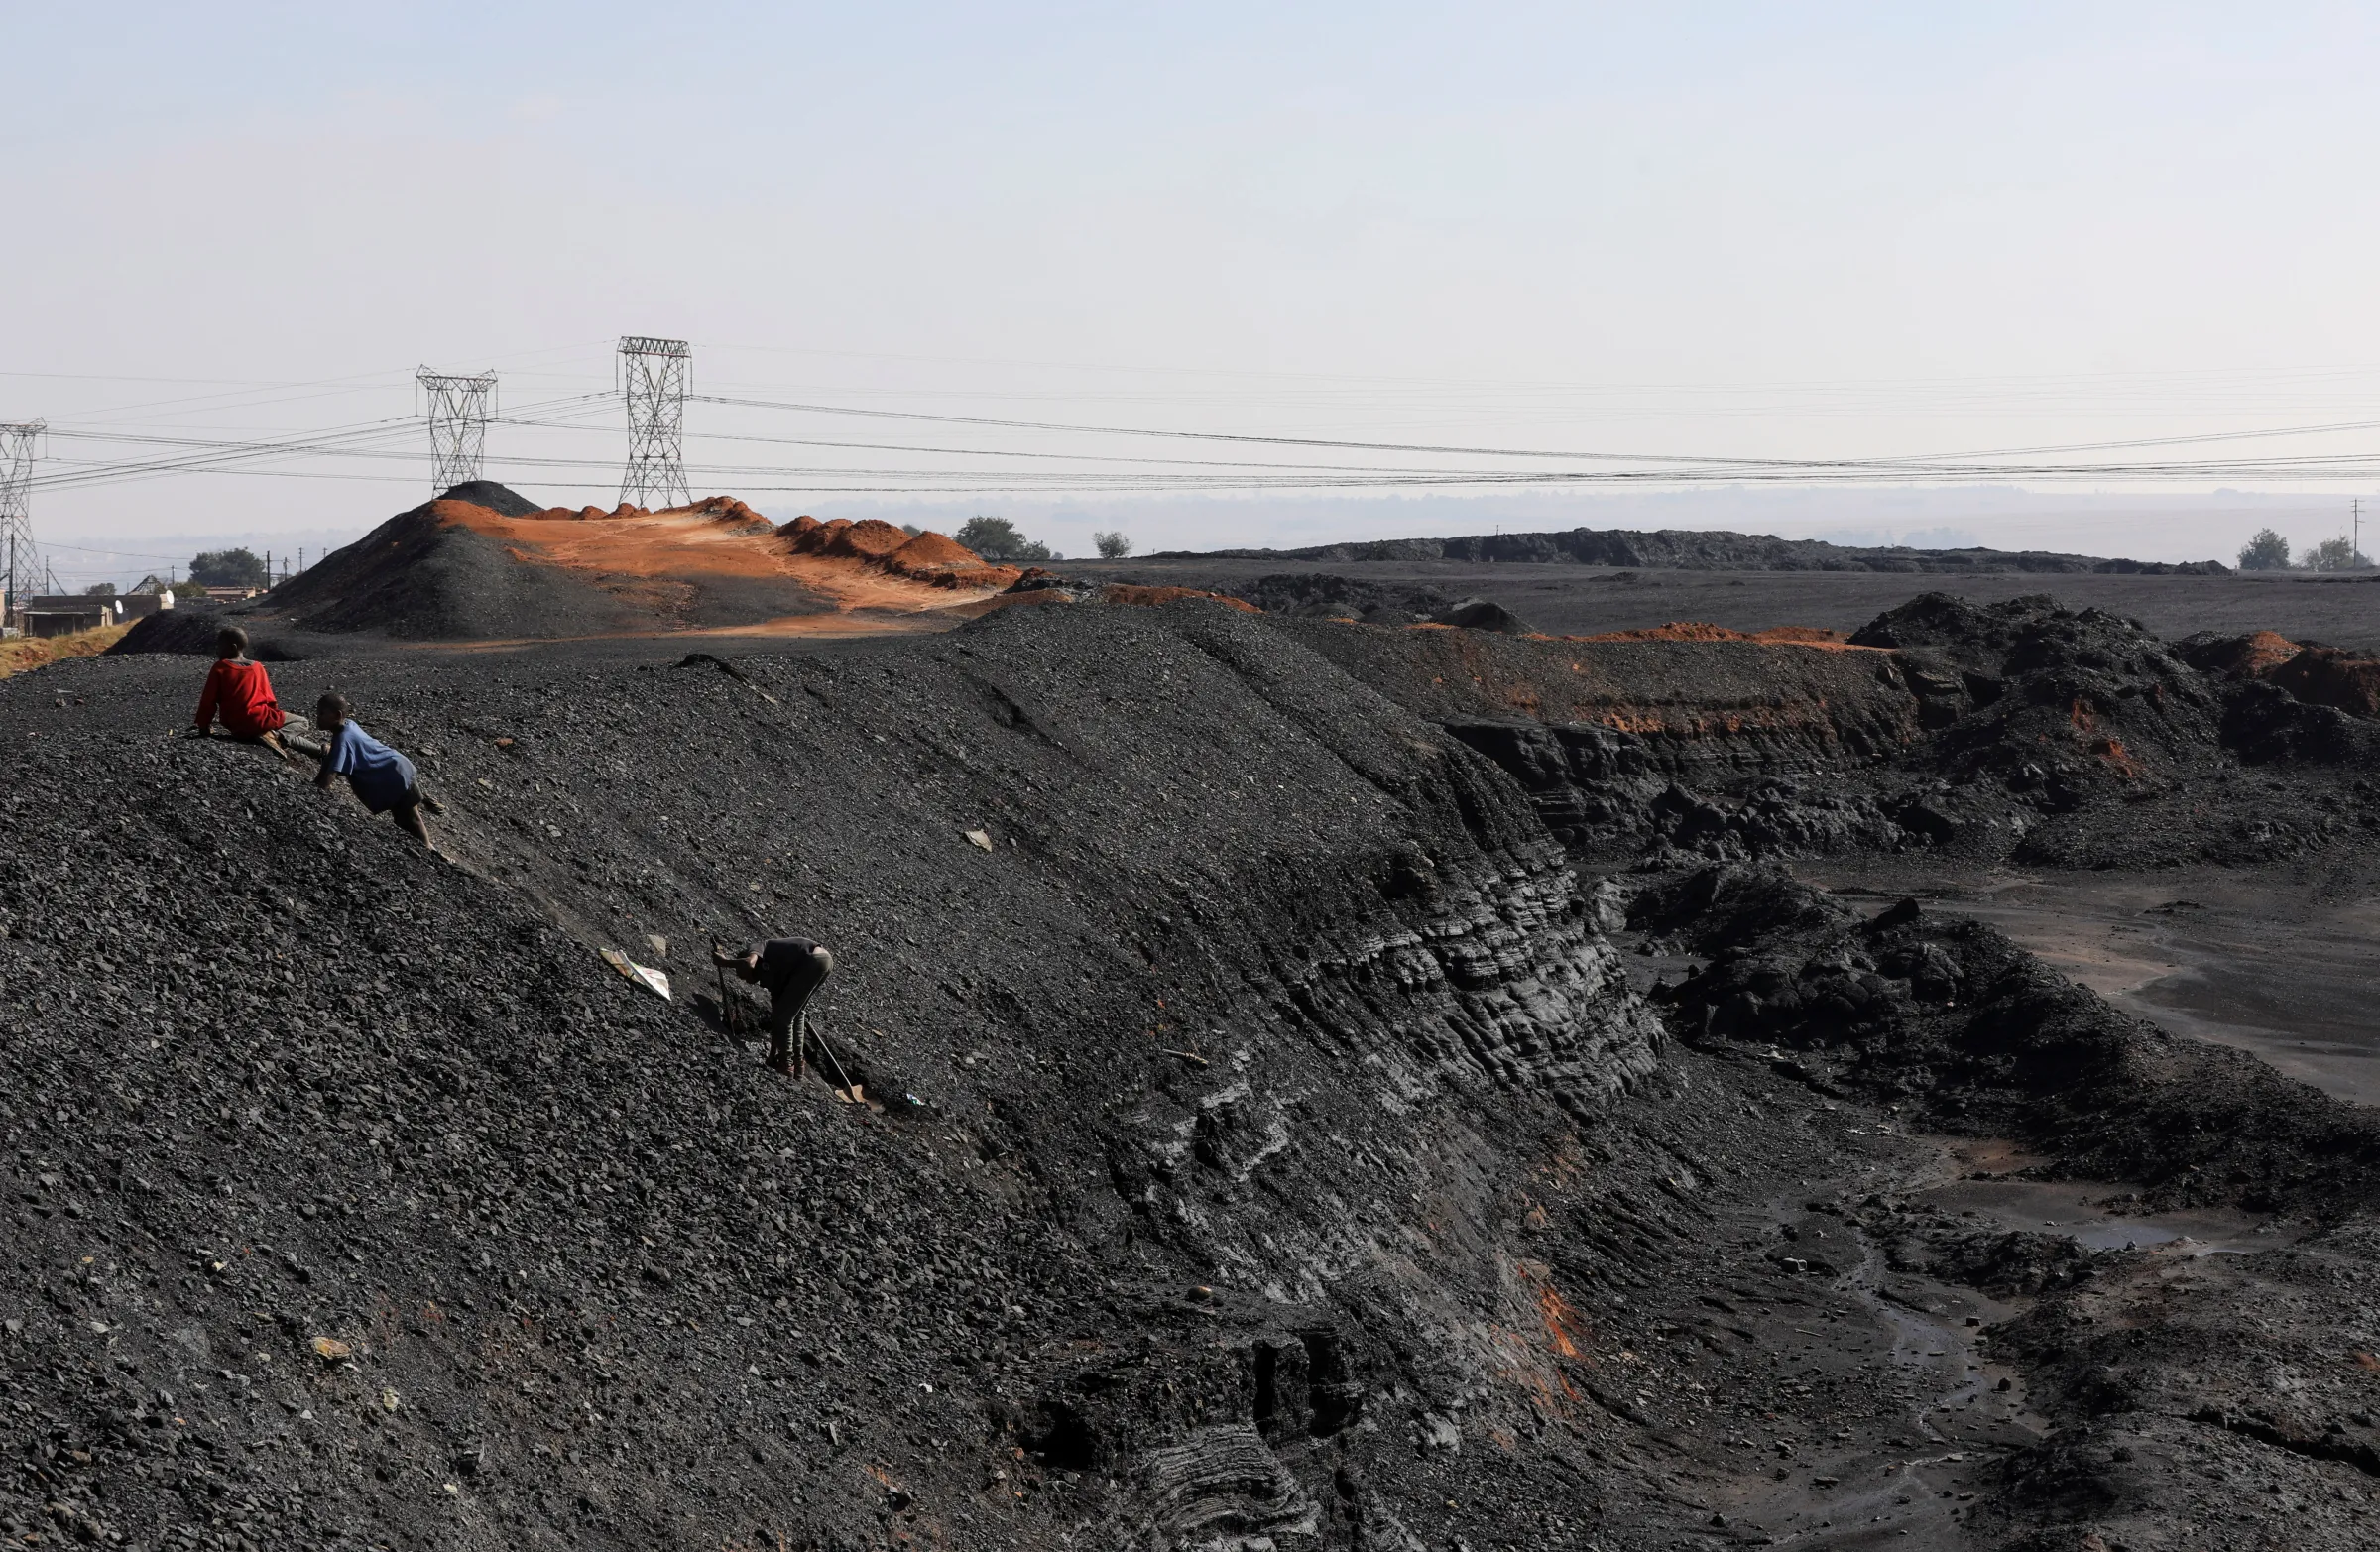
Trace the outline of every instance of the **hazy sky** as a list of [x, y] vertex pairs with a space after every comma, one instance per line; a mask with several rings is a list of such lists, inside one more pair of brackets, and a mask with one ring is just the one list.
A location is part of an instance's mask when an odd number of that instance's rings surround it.
[[[646, 331], [693, 340], [698, 393], [1057, 422], [1549, 449], [1833, 457], [1948, 451], [2380, 419], [2374, 200], [2380, 12], [2347, 6], [1782, 6], [344, 5], [299, 6], [7, 6], [0, 115], [10, 193], [0, 239], [0, 419], [47, 416], [46, 476], [177, 451], [91, 433], [219, 441], [388, 421], [396, 459], [355, 458], [36, 492], [42, 537], [94, 547], [201, 534], [352, 534], [427, 493], [426, 440], [408, 430], [414, 366], [500, 371], [508, 413], [609, 389], [615, 336]], [[1038, 515], [1075, 548], [1095, 522], [1125, 522], [1150, 545], [1191, 538], [1183, 499], [1020, 489], [1053, 475], [1095, 483], [1123, 464], [970, 457], [965, 449], [1218, 458], [1213, 447], [694, 405], [692, 461], [762, 472], [694, 481], [779, 511], [834, 511], [947, 468], [1014, 470], [961, 506]], [[499, 425], [488, 471], [551, 502], [612, 501], [620, 412], [595, 400], [586, 431]], [[1288, 508], [1245, 498], [1209, 527], [1238, 543], [1257, 540]], [[2380, 453], [2367, 430], [2281, 443], [2293, 452]], [[2318, 516], [2379, 483], [2326, 486], [2298, 507]], [[769, 438], [863, 441], [952, 452], [807, 447]], [[2144, 518], [2133, 553], [2171, 548], [2174, 536]], [[1322, 526], [1364, 532], [1370, 509], [1346, 504]], [[1417, 456], [1396, 467], [1510, 467]]]

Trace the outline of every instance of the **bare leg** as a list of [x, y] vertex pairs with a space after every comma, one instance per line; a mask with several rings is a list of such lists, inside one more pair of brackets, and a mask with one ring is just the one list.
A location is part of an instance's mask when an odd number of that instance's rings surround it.
[[399, 827], [416, 837], [427, 848], [435, 850], [417, 805], [402, 805], [391, 810], [392, 816]]

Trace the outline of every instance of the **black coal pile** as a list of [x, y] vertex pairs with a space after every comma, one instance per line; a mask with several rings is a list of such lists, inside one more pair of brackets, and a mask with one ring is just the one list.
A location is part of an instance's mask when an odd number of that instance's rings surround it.
[[[1928, 850], [1972, 861], [2085, 867], [2257, 863], [2380, 830], [2380, 787], [2366, 774], [2380, 755], [2380, 722], [2299, 699], [2274, 678], [2199, 665], [2132, 620], [2036, 595], [1983, 606], [1937, 592], [1883, 615], [1852, 637], [1851, 647], [1877, 650], [1872, 685], [1826, 699], [1832, 733], [1743, 695], [1732, 713], [1685, 720], [1662, 712], [1658, 680], [1647, 677], [1644, 705], [1611, 704], [1589, 721], [1569, 720], [1510, 690], [1506, 701], [1529, 716], [1444, 718], [1452, 731], [1513, 773], [1555, 830], [1590, 855], [1677, 867], [1708, 860]], [[1547, 649], [1593, 664], [1629, 643]], [[1773, 649], [1840, 656], [1840, 648]]]
[[475, 478], [450, 487], [436, 499], [443, 501], [457, 502], [486, 509], [506, 518], [536, 517], [545, 509], [499, 482]]
[[1474, 562], [1562, 563], [1627, 568], [1763, 571], [1859, 571], [1916, 574], [2065, 573], [2069, 574], [2222, 575], [2230, 569], [2218, 561], [2168, 563], [2036, 551], [2002, 551], [1985, 548], [1921, 549], [1904, 546], [1849, 546], [1721, 531], [1636, 531], [1581, 529], [1337, 543], [1303, 548], [1164, 552], [1155, 559], [1252, 559], [1333, 562], [1447, 560]]
[[1377, 625], [1401, 625], [1430, 620], [1459, 601], [1453, 594], [1426, 584], [1381, 582], [1333, 572], [1271, 573], [1233, 587], [1232, 594], [1272, 614], [1355, 619]]
[[[1877, 926], [1783, 887], [1648, 879], [1627, 933], [1619, 885], [1585, 881], [1499, 764], [1309, 646], [1305, 628], [1195, 598], [1150, 609], [1006, 609], [955, 633], [741, 654], [422, 653], [311, 658], [276, 676], [294, 704], [335, 684], [443, 800], [437, 857], [253, 747], [165, 736], [185, 719], [198, 664], [154, 654], [77, 661], [0, 682], [0, 1535], [131, 1547], [523, 1547], [1667, 1548], [1797, 1537], [1829, 1521], [1960, 1548], [2125, 1526], [2142, 1546], [2186, 1533], [2185, 1497], [2218, 1495], [2225, 1522], [2324, 1550], [2369, 1544], [2368, 1500], [2312, 1496], [2359, 1469], [2225, 1422], [2260, 1404], [2288, 1439], [2329, 1404], [2330, 1374], [2279, 1409], [2247, 1390], [2263, 1359], [2302, 1365], [2355, 1319], [2360, 1134], [2320, 1115], [2273, 1116], [2249, 1063], [2226, 1111], [2180, 1048], [2098, 1025], [2049, 978], [1924, 917]], [[2021, 1127], [2143, 1193], [2281, 1202], [2326, 1234], [2242, 1269], [2191, 1324], [2154, 1315], [2141, 1257], [2073, 1255], [1953, 1230], [1904, 1198], [1941, 1160], [1887, 1106]], [[857, 1092], [766, 1072], [706, 950], [779, 929], [816, 935], [839, 959], [814, 1014]], [[1821, 996], [1908, 1011], [1845, 1037], [1770, 994], [1732, 1033], [1681, 994], [1632, 994], [1618, 945], [1700, 947], [1713, 988], [1755, 959]], [[2108, 1429], [2185, 1435], [2187, 1467], [2110, 1465]], [[2211, 1328], [2290, 1275], [2303, 1313], [2227, 1339]], [[2193, 1334], [2155, 1362], [2101, 1349], [2121, 1327]], [[1976, 1408], [1985, 1361], [2032, 1390], [2022, 1408]], [[2083, 1099], [2041, 1093], [2030, 1060], [2084, 1072]], [[1476, 632], [1392, 632], [1517, 653], [1543, 644]], [[671, 978], [668, 1002], [610, 968], [603, 949]], [[1991, 1012], [1987, 1031], [1958, 1021], [1942, 986]], [[2187, 1373], [2205, 1423], [2159, 1400]]]
[[[1477, 1440], [1540, 1427], [1532, 1397], [1562, 1394], [1554, 1337], [1444, 1343], [1430, 1333], [1543, 1319], [1494, 1254], [1416, 1281], [1375, 1253], [1431, 1214], [1498, 1239], [1511, 1160], [1557, 1144], [1652, 1072], [1655, 1027], [1595, 936], [1556, 850], [1494, 768], [1318, 664], [1247, 614], [1065, 610], [995, 618], [958, 639], [823, 657], [592, 667], [560, 657], [318, 660], [285, 697], [336, 682], [445, 798], [443, 863], [252, 749], [159, 736], [186, 716], [190, 668], [152, 657], [0, 687], [11, 760], [1, 1018], [11, 1230], [0, 1277], [12, 1427], [34, 1445], [0, 1485], [0, 1525], [77, 1527], [130, 1544], [436, 1545], [1045, 1545], [1088, 1519], [1105, 1545], [1179, 1546], [1220, 1532], [1524, 1536], [1601, 1517], [1567, 1444], [1508, 1467]], [[815, 932], [843, 959], [819, 1017], [872, 1104], [776, 1078], [690, 1007], [709, 945], [781, 927]], [[605, 967], [611, 946], [679, 978], [668, 1005]], [[1417, 1459], [1410, 1438], [1426, 1413], [1476, 1443]], [[1539, 1379], [1510, 1395], [1478, 1388], [1513, 1363]], [[1609, 1190], [1657, 1166], [1620, 1160]]]
[[250, 657], [266, 661], [292, 661], [302, 656], [282, 639], [280, 633], [258, 628], [249, 612], [179, 607], [143, 617], [107, 651], [116, 655], [193, 655], [214, 657], [221, 629], [234, 624], [250, 632]]
[[511, 518], [539, 510], [507, 488], [483, 480], [399, 515], [276, 588], [264, 602], [292, 629], [327, 634], [371, 633], [413, 641], [516, 640], [585, 636], [633, 628], [647, 619], [630, 601], [557, 567], [524, 563], [501, 542], [455, 520], [456, 510], [475, 506]]

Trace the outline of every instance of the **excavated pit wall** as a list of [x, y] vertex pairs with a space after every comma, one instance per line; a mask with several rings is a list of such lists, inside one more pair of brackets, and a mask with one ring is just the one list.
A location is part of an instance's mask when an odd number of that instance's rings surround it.
[[[1898, 653], [1875, 649], [1723, 641], [1594, 642], [1290, 619], [1280, 626], [1311, 650], [1491, 759], [1520, 784], [1550, 832], [1571, 845], [1666, 839], [1678, 847], [1710, 842], [1768, 851], [1826, 852], [1863, 846], [1887, 849], [1908, 839], [1900, 822], [1871, 798], [1835, 792], [1833, 777], [1893, 760], [1923, 736], [1925, 707]], [[1725, 792], [1746, 801], [1730, 813], [1712, 808], [1700, 792]]]
[[[967, 1545], [1042, 1544], [1087, 1514], [1114, 1545], [1186, 1546], [1224, 1526], [1395, 1546], [1412, 1396], [1517, 1420], [1560, 1379], [1544, 1343], [1493, 1335], [1542, 1325], [1538, 1290], [1501, 1246], [1500, 1183], [1654, 1071], [1658, 1031], [1525, 799], [1491, 765], [1246, 615], [1192, 604], [1160, 611], [1009, 613], [942, 641], [822, 656], [603, 668], [552, 657], [394, 657], [278, 666], [285, 699], [343, 688], [368, 728], [418, 757], [458, 871], [250, 749], [161, 738], [186, 716], [191, 664], [136, 658], [7, 684], [10, 871], [0, 1019], [15, 1217], [0, 1292], [10, 1311], [7, 1404], [36, 1451], [0, 1510], [152, 1545], [229, 1535], [275, 1545], [580, 1545], [861, 1544], [891, 1520]], [[709, 939], [806, 930], [838, 950], [819, 1023], [883, 1115], [769, 1076], [689, 1012]], [[617, 944], [678, 977], [676, 1008], [630, 989], [593, 952]], [[123, 896], [91, 892], [76, 857], [100, 838], [132, 879]], [[1447, 1234], [1469, 1247], [1454, 1274], [1415, 1248]]]

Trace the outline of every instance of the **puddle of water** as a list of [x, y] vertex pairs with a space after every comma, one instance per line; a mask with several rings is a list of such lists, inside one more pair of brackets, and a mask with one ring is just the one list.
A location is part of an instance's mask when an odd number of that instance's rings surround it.
[[2123, 1188], [2100, 1182], [2044, 1182], [2013, 1180], [1960, 1180], [1913, 1193], [1910, 1201], [1956, 1215], [1968, 1214], [2005, 1229], [2063, 1235], [2096, 1251], [2169, 1246], [2192, 1254], [2259, 1253], [2293, 1244], [2299, 1235], [2247, 1214], [2207, 1209], [2131, 1216], [2111, 1212], [2097, 1204]]

